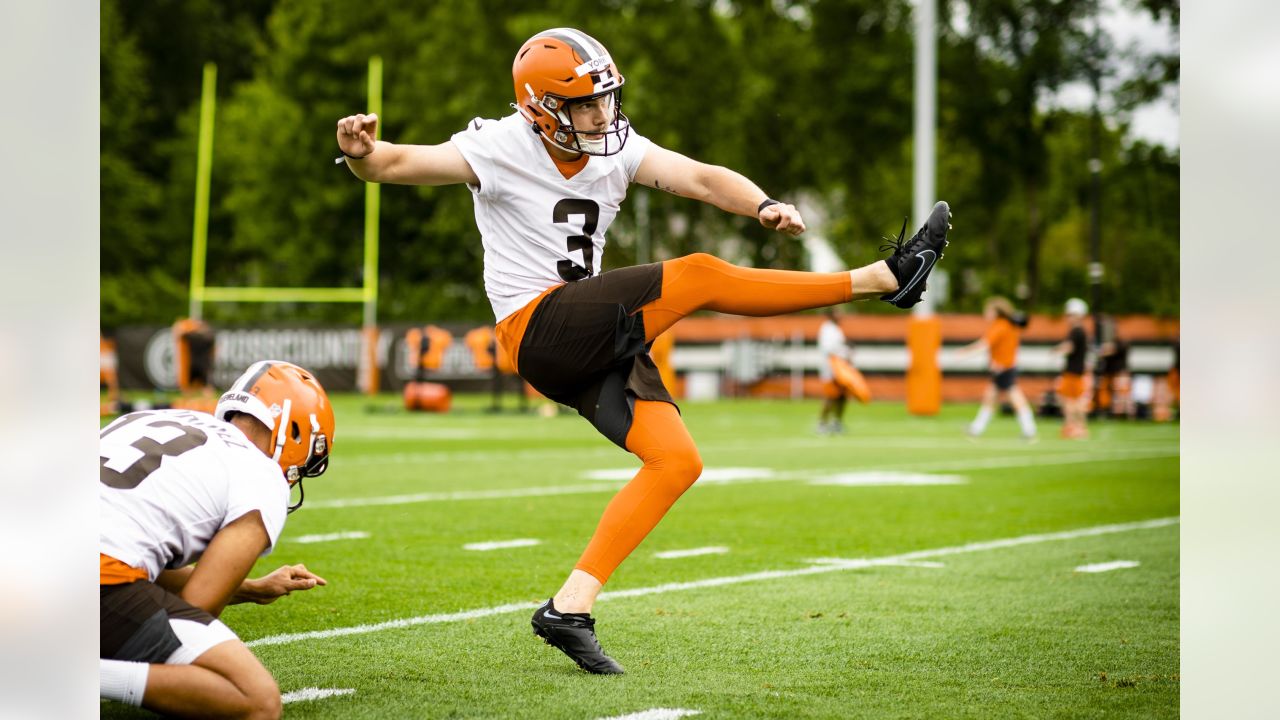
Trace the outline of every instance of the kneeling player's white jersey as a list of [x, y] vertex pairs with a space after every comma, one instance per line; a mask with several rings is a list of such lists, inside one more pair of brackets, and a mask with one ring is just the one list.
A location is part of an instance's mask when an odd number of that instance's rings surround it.
[[584, 167], [569, 180], [563, 177], [539, 136], [518, 113], [497, 121], [475, 118], [466, 129], [451, 138], [480, 180], [479, 188], [472, 186], [475, 215], [484, 250], [484, 284], [498, 322], [553, 285], [599, 274], [606, 232], [615, 217], [650, 143], [632, 129], [621, 153], [609, 156], [591, 156]]
[[128, 413], [107, 426], [100, 433], [100, 552], [131, 566], [144, 569], [153, 582], [164, 569], [176, 569], [198, 560], [217, 531], [253, 510], [259, 511], [270, 540], [264, 556], [272, 550], [284, 525], [290, 491], [279, 465], [254, 446], [238, 428], [204, 413], [181, 410], [158, 410]]

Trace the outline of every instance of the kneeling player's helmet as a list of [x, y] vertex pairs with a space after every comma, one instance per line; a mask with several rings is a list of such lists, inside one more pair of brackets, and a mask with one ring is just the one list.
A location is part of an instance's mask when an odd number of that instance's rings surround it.
[[[214, 415], [224, 421], [234, 412], [246, 413], [259, 420], [271, 430], [272, 459], [278, 463], [290, 485], [297, 484], [301, 492], [301, 479], [322, 475], [327, 467], [335, 429], [334, 413], [325, 391], [313, 375], [303, 368], [287, 362], [266, 360], [258, 362], [249, 367], [219, 399]], [[298, 502], [289, 509], [290, 513], [302, 504], [301, 493]]]
[[[557, 28], [538, 33], [525, 42], [518, 52], [512, 66], [516, 101], [513, 105], [537, 132], [559, 147], [570, 151], [596, 155], [611, 155], [621, 151], [629, 134], [629, 121], [621, 110], [621, 88], [625, 81], [604, 46], [586, 34], [570, 28]], [[604, 102], [608, 125], [604, 131], [574, 128], [569, 110], [570, 104], [598, 98]]]

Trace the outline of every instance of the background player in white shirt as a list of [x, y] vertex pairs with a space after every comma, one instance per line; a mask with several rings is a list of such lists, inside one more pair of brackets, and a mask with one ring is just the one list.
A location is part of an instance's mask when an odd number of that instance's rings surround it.
[[824, 320], [819, 329], [817, 343], [821, 358], [819, 365], [819, 377], [823, 384], [824, 400], [820, 410], [818, 429], [819, 434], [839, 434], [843, 432], [843, 417], [847, 402], [847, 393], [834, 379], [833, 358], [850, 360], [850, 354], [845, 335], [839, 324], [840, 315], [835, 307], [828, 307], [823, 312]]
[[517, 52], [513, 65], [516, 112], [500, 120], [476, 119], [446, 142], [436, 145], [401, 145], [375, 140], [377, 116], [356, 114], [337, 121], [337, 142], [352, 173], [369, 182], [427, 185], [466, 184], [471, 190], [484, 249], [484, 283], [495, 314], [499, 344], [521, 376], [545, 396], [576, 409], [604, 435], [645, 462], [635, 478], [610, 501], [586, 550], [558, 593], [533, 615], [534, 631], [591, 673], [621, 674], [621, 666], [601, 651], [589, 613], [605, 581], [701, 473], [701, 458], [647, 351], [647, 345], [681, 318], [702, 308], [741, 315], [766, 316], [878, 297], [905, 309], [919, 301], [927, 276], [945, 248], [950, 214], [947, 203], [938, 203], [925, 227], [905, 242], [905, 224], [890, 259], [848, 272], [816, 273], [740, 268], [705, 253], [600, 273], [605, 234], [632, 182], [706, 202], [794, 237], [806, 228], [796, 207], [773, 200], [752, 181], [727, 168], [702, 163], [656, 145], [637, 133], [621, 110], [622, 74], [602, 44], [579, 30], [558, 27], [532, 36]]
[[[227, 604], [246, 602], [266, 604], [290, 592], [327, 584], [302, 565], [284, 566], [261, 578], [246, 579], [256, 560], [272, 551], [289, 513], [302, 504], [301, 480], [325, 472], [334, 435], [334, 414], [323, 389], [309, 372], [287, 362], [263, 361], [252, 365], [219, 400], [214, 415], [184, 410], [139, 411], [122, 416], [100, 431], [100, 695], [177, 717], [275, 718], [281, 714], [280, 694], [272, 675], [217, 616]], [[299, 486], [299, 502], [289, 507], [290, 487]]]

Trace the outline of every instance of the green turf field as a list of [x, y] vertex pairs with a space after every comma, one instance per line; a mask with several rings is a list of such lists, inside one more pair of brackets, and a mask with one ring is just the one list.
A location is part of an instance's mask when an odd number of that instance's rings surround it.
[[[261, 657], [286, 694], [312, 688], [352, 692], [286, 704], [286, 716], [326, 718], [606, 718], [666, 708], [640, 718], [677, 718], [684, 709], [708, 718], [1146, 718], [1179, 715], [1179, 439], [1177, 425], [1094, 423], [1089, 442], [1059, 441], [1057, 421], [1042, 421], [1040, 443], [1022, 443], [1012, 418], [997, 418], [982, 439], [972, 442], [962, 433], [974, 406], [950, 406], [937, 418], [914, 418], [893, 403], [850, 407], [844, 437], [816, 436], [817, 401], [731, 401], [684, 404], [684, 417], [700, 447], [707, 472], [610, 581], [595, 613], [603, 647], [628, 669], [624, 677], [589, 676], [530, 633], [531, 609], [555, 591], [585, 545], [606, 501], [638, 463], [571, 412], [554, 417], [480, 412], [488, 398], [462, 398], [449, 415], [404, 414], [392, 398], [339, 397], [336, 445], [328, 474], [307, 482], [307, 504], [291, 517], [274, 554], [258, 564], [255, 574], [298, 561], [330, 580], [329, 586], [282, 599], [270, 607], [234, 606], [222, 617]], [[470, 543], [535, 539], [536, 544], [485, 551], [463, 549]], [[1130, 560], [1137, 566], [1087, 574], [1077, 566]], [[103, 704], [104, 717], [136, 717], [147, 713]], [[657, 552], [703, 549], [706, 554], [662, 559]], [[306, 543], [308, 536], [348, 535]]]

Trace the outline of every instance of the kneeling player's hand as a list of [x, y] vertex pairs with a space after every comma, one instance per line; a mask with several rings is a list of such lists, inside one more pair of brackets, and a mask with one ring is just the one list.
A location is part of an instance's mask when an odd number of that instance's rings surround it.
[[286, 565], [260, 578], [246, 581], [239, 593], [243, 601], [261, 604], [269, 604], [282, 596], [287, 595], [296, 590], [306, 590], [328, 583], [325, 579], [307, 570], [303, 564]]
[[764, 227], [786, 233], [793, 236], [798, 236], [807, 229], [798, 210], [792, 205], [784, 203], [777, 203], [768, 206], [759, 212], [758, 217], [759, 221]]

